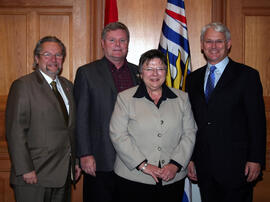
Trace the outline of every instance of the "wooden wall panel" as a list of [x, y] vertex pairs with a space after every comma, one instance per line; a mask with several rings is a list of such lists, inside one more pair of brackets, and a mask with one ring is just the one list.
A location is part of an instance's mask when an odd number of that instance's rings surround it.
[[[100, 43], [100, 35], [103, 27], [104, 5], [104, 0], [45, 0], [41, 1], [31, 0], [0, 0], [0, 38], [2, 47], [0, 51], [0, 202], [14, 201], [13, 193], [8, 184], [9, 162], [5, 140], [4, 115], [7, 94], [11, 83], [15, 79], [32, 71], [33, 55], [34, 46], [39, 38], [47, 34], [59, 36], [66, 46], [68, 55], [64, 65], [63, 75], [73, 81], [78, 67], [88, 62], [98, 59], [103, 55]], [[212, 21], [221, 21], [226, 23], [232, 32], [233, 47], [230, 56], [237, 61], [247, 63], [260, 71], [264, 88], [268, 125], [270, 129], [270, 103], [268, 75], [269, 63], [269, 53], [265, 37], [269, 36], [269, 16], [270, 0], [264, 0], [192, 0], [185, 0], [191, 55], [192, 69], [194, 70], [206, 63], [200, 49], [200, 29], [206, 24]], [[119, 15], [119, 20], [127, 25], [131, 33], [128, 60], [137, 64], [140, 56], [143, 52], [152, 48], [157, 48], [159, 41], [166, 3], [166, 0], [117, 0]], [[258, 184], [255, 191], [255, 202], [269, 201], [267, 190], [270, 185], [270, 172], [265, 172], [264, 181]], [[80, 180], [76, 191], [72, 191], [72, 201], [82, 202], [82, 180]], [[268, 136], [268, 148], [270, 148], [269, 135]], [[270, 158], [268, 154], [267, 159], [268, 165]]]
[[66, 6], [72, 6], [74, 1], [75, 0], [57, 0], [59, 1], [53, 0], [45, 0], [41, 1], [35, 0], [1, 0], [0, 2], [0, 6], [3, 7], [49, 7], [47, 6], [54, 7], [62, 7], [62, 8]]
[[0, 39], [1, 43], [0, 56], [0, 66], [3, 68], [0, 68], [0, 95], [7, 95], [11, 82], [20, 76], [24, 75], [27, 71], [26, 56], [26, 45], [27, 41], [26, 37], [27, 29], [26, 25], [27, 23], [27, 18], [26, 14], [17, 13], [7, 14], [0, 12]]
[[0, 152], [7, 152], [6, 147], [2, 147], [1, 142], [2, 144], [6, 142], [5, 133], [5, 126], [4, 128], [5, 122], [5, 114], [6, 102], [7, 96], [1, 96], [0, 94]]
[[245, 16], [244, 23], [245, 21], [244, 30], [245, 34], [244, 57], [245, 63], [257, 69], [260, 73], [261, 78], [264, 89], [264, 96], [270, 96], [270, 80], [269, 82], [270, 74], [270, 54], [268, 50], [270, 44], [266, 43], [267, 37], [269, 40], [270, 32], [270, 11], [268, 16]]
[[266, 169], [264, 172], [263, 180], [256, 185], [254, 195], [254, 202], [266, 202], [270, 201], [269, 189], [270, 183], [270, 98], [269, 91], [270, 93], [269, 71], [270, 53], [268, 50], [268, 41], [270, 33], [270, 0], [237, 0], [239, 1], [231, 0], [227, 0], [225, 6], [226, 12], [225, 21], [231, 31], [232, 37], [232, 47], [230, 55], [233, 59], [251, 66], [259, 71], [264, 91], [264, 97], [266, 109], [267, 125], [267, 138]]
[[2, 153], [1, 151], [0, 156], [0, 163], [1, 161], [0, 168], [0, 201], [3, 202], [14, 202], [15, 200], [14, 196], [13, 191], [10, 186], [9, 181], [9, 176], [10, 164], [9, 157], [7, 153]]

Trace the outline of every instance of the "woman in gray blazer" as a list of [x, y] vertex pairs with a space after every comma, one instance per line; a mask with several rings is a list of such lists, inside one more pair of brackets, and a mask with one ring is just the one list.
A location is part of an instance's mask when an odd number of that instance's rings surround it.
[[184, 179], [187, 173], [187, 166], [191, 157], [195, 141], [195, 135], [197, 128], [193, 116], [187, 93], [168, 87], [165, 84], [167, 69], [167, 62], [166, 57], [159, 51], [154, 49], [144, 53], [140, 58], [139, 67], [140, 75], [143, 81], [140, 85], [119, 93], [110, 124], [110, 136], [117, 153], [114, 169], [116, 174], [118, 195], [120, 202], [132, 201], [136, 202], [141, 201], [162, 201], [181, 202], [184, 189]]

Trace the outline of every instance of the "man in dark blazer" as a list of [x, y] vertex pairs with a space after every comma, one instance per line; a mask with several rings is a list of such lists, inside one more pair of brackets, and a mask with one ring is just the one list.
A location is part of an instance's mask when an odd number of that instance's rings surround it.
[[77, 149], [77, 154], [80, 159], [81, 166], [84, 173], [83, 194], [84, 202], [108, 202], [117, 201], [115, 198], [115, 182], [113, 170], [115, 159], [115, 152], [109, 136], [109, 124], [116, 100], [117, 94], [122, 91], [135, 85], [138, 83], [138, 73], [137, 66], [127, 62], [126, 57], [128, 52], [129, 36], [128, 28], [123, 24], [119, 22], [115, 22], [107, 25], [103, 30], [101, 43], [105, 56], [101, 59], [85, 65], [79, 68], [77, 72], [74, 86], [75, 98], [77, 109], [76, 129]]
[[[56, 37], [47, 36], [39, 40], [34, 51], [34, 63], [35, 71], [14, 81], [9, 92], [6, 111], [6, 133], [11, 161], [11, 174], [10, 181], [14, 189], [16, 201], [21, 202], [66, 202], [70, 201], [71, 181], [75, 182], [78, 178], [80, 173], [80, 169], [78, 165], [75, 166], [75, 140], [74, 136], [75, 122], [75, 104], [73, 98], [73, 86], [71, 82], [64, 78], [57, 75], [61, 72], [66, 52], [64, 44]], [[62, 99], [61, 105], [50, 83], [54, 81]], [[64, 113], [63, 109], [67, 110]]]
[[243, 202], [252, 201], [253, 183], [258, 179], [265, 162], [266, 136], [266, 121], [262, 86], [260, 80], [259, 73], [254, 69], [243, 64], [237, 63], [227, 57], [231, 46], [230, 32], [226, 26], [220, 23], [212, 23], [207, 25], [202, 29], [201, 36], [201, 48], [207, 60], [208, 64], [190, 74], [187, 80], [187, 87], [194, 115], [198, 128], [194, 152], [193, 156], [188, 168], [188, 175], [190, 179], [197, 180], [200, 187], [202, 202]]

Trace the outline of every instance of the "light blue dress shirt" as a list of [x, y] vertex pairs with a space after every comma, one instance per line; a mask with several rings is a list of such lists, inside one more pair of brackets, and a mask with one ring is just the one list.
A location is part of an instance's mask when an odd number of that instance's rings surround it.
[[[214, 72], [215, 76], [215, 80], [214, 87], [215, 87], [221, 76], [225, 68], [229, 62], [229, 58], [227, 57], [226, 56], [223, 60], [215, 65], [213, 65], [217, 68], [216, 69]], [[214, 66], [209, 63], [207, 65], [206, 73], [205, 71], [204, 86], [204, 92], [205, 90], [207, 81], [210, 71], [210, 67], [212, 66]]]

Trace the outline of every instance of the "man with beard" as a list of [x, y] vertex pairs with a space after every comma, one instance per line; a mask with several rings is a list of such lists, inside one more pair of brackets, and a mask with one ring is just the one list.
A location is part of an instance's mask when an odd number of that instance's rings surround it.
[[75, 142], [74, 138], [75, 120], [75, 104], [73, 98], [73, 86], [71, 82], [64, 78], [57, 75], [61, 72], [66, 53], [66, 49], [64, 45], [57, 37], [47, 36], [38, 41], [34, 51], [34, 63], [35, 71], [14, 81], [9, 92], [6, 111], [6, 133], [11, 161], [12, 166], [11, 171], [10, 181], [14, 189], [16, 201], [23, 202], [29, 202], [33, 201], [42, 202], [70, 202], [71, 182], [75, 183], [80, 174], [80, 169], [78, 165], [75, 165]]
[[198, 181], [203, 202], [248, 202], [252, 201], [253, 184], [258, 178], [265, 163], [266, 135], [266, 121], [262, 87], [258, 71], [243, 64], [238, 63], [230, 59], [228, 55], [231, 45], [231, 39], [230, 32], [226, 26], [220, 23], [212, 23], [207, 25], [202, 29], [201, 36], [201, 48], [207, 60], [207, 65], [191, 73], [187, 81], [187, 87], [194, 115], [198, 128], [194, 152], [193, 156], [188, 168], [188, 175], [190, 179]]

